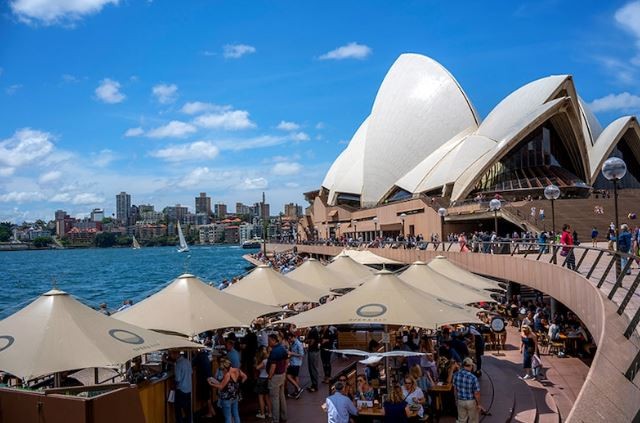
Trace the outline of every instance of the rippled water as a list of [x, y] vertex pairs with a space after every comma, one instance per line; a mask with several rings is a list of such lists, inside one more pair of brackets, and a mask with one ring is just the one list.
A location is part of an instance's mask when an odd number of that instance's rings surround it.
[[158, 291], [176, 277], [186, 271], [196, 275], [206, 282], [218, 283], [224, 278], [228, 278], [245, 273], [250, 265], [242, 256], [254, 250], [244, 250], [238, 246], [205, 246], [191, 248], [190, 253], [178, 253], [175, 247], [158, 247], [135, 250], [127, 248], [56, 250], [0, 252], [0, 319], [4, 318], [25, 306], [39, 295], [51, 289], [54, 280], [58, 288], [71, 294], [87, 305], [94, 307], [105, 301], [111, 309], [117, 309], [126, 298], [137, 302]]

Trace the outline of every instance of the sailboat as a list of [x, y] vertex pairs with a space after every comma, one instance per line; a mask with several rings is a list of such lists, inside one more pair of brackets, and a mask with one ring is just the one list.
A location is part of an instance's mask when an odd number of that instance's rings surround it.
[[178, 252], [189, 252], [189, 248], [187, 244], [184, 236], [179, 221], [177, 227], [178, 227], [179, 245]]
[[132, 248], [135, 249], [140, 249], [141, 247], [139, 243], [135, 237], [135, 235], [133, 235], [132, 242]]

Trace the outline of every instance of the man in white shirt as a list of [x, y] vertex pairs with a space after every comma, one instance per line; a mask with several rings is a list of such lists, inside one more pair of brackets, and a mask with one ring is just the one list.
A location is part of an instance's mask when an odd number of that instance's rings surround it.
[[346, 396], [342, 392], [345, 386], [343, 382], [338, 381], [334, 386], [335, 390], [335, 393], [327, 398], [324, 406], [328, 416], [328, 423], [349, 423], [350, 415], [357, 416], [358, 412], [352, 401]]

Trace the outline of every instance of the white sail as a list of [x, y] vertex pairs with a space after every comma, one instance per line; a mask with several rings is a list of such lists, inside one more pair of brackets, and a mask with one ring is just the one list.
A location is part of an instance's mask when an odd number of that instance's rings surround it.
[[178, 252], [188, 252], [189, 248], [187, 244], [184, 236], [179, 222], [178, 221], [178, 225], [179, 245]]
[[135, 249], [140, 249], [141, 247], [139, 243], [135, 237], [135, 235], [133, 235], [132, 244], [132, 248]]

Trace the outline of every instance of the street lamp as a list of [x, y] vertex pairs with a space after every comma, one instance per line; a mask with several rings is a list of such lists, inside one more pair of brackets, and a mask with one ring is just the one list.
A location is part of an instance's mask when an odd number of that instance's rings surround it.
[[493, 198], [489, 203], [490, 210], [494, 212], [494, 229], [497, 237], [498, 233], [498, 224], [497, 213], [501, 208], [501, 202], [498, 198]]
[[403, 240], [405, 236], [405, 229], [404, 222], [406, 217], [406, 213], [402, 213], [401, 215], [400, 213], [400, 217], [402, 224], [402, 233], [401, 233]]
[[554, 201], [559, 198], [560, 194], [560, 190], [555, 184], [551, 184], [544, 188], [544, 194], [545, 198], [551, 201], [552, 223], [552, 229], [555, 237], [556, 230], [555, 221], [555, 216]]
[[336, 239], [339, 239], [340, 237], [340, 231], [341, 223], [338, 222], [336, 225]]
[[357, 225], [355, 220], [353, 218], [351, 221], [352, 226], [353, 224], [354, 230], [354, 239], [358, 240], [357, 239]]
[[[626, 175], [627, 169], [626, 163], [621, 158], [615, 157], [611, 157], [605, 161], [602, 167], [602, 175], [608, 180], [613, 182], [614, 192], [614, 197], [615, 231], [614, 231], [616, 242], [616, 251], [620, 252], [618, 239], [619, 229], [618, 206], [618, 192], [617, 187], [619, 179], [620, 180]], [[618, 254], [616, 261], [616, 276], [619, 277], [621, 270], [621, 265]]]
[[378, 223], [378, 218], [377, 216], [373, 218], [374, 226], [374, 240], [377, 236], [378, 238], [378, 231], [377, 227]]
[[447, 211], [444, 207], [440, 207], [437, 212], [440, 217], [441, 221], [441, 233], [442, 247], [443, 251], [445, 251], [444, 238], [444, 231], [445, 217], [447, 213]]

